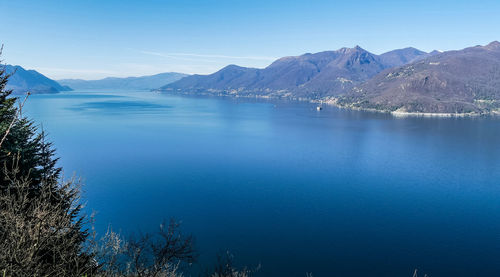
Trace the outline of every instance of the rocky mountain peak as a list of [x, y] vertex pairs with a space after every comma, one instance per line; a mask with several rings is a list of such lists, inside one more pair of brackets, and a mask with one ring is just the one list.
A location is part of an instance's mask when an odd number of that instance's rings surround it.
[[500, 50], [500, 42], [498, 41], [494, 41], [492, 42], [487, 45], [482, 48], [484, 48], [488, 50]]

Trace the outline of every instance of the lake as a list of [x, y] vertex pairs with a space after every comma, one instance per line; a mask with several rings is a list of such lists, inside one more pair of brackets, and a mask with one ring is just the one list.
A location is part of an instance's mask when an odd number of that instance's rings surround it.
[[304, 102], [259, 100], [237, 98], [164, 95], [151, 92], [106, 92], [94, 91], [31, 96], [23, 111], [41, 125], [55, 144], [66, 178], [76, 174], [84, 179], [84, 197], [87, 211], [97, 210], [97, 228], [102, 234], [109, 224], [123, 233], [156, 230], [163, 219], [174, 217], [182, 222], [183, 231], [194, 234], [202, 263], [214, 262], [216, 253], [229, 249], [234, 255], [237, 265], [262, 266], [258, 276], [304, 276], [307, 271], [316, 276], [411, 276], [414, 269], [432, 276], [500, 276], [500, 118], [396, 118], [386, 114], [342, 110], [330, 106], [317, 112], [316, 105]]

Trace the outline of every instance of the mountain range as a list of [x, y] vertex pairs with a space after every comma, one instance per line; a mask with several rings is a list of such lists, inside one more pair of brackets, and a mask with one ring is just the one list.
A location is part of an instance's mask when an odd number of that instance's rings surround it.
[[169, 72], [149, 76], [133, 77], [120, 78], [114, 77], [110, 77], [98, 80], [65, 79], [57, 81], [61, 84], [68, 86], [76, 90], [87, 89], [134, 89], [138, 90], [143, 89], [149, 90], [158, 88], [178, 80], [189, 75], [186, 74]]
[[433, 51], [429, 53], [413, 48], [398, 49], [379, 55], [368, 52], [359, 46], [298, 56], [286, 57], [277, 60], [264, 69], [248, 68], [230, 65], [210, 75], [192, 75], [162, 87], [159, 91], [207, 94], [271, 97], [311, 100], [332, 103], [343, 107], [401, 113], [468, 114], [500, 113], [500, 43], [495, 41], [485, 46], [477, 46], [455, 51]]
[[334, 51], [326, 51], [312, 54], [308, 53], [303, 55], [280, 58], [264, 69], [246, 68], [234, 65], [230, 65], [211, 75], [193, 75], [167, 85], [160, 89], [170, 91], [213, 92], [244, 95], [258, 95], [276, 97], [283, 97], [317, 99], [328, 96], [334, 96], [342, 94], [350, 90], [357, 85], [371, 78], [385, 69], [421, 59], [431, 56], [436, 53], [428, 53], [412, 48], [399, 49], [380, 55], [376, 55], [357, 46], [353, 48], [344, 48]]
[[53, 80], [34, 70], [27, 70], [20, 66], [16, 65], [5, 65], [5, 69], [7, 74], [12, 74], [9, 79], [7, 84], [6, 89], [13, 90], [13, 94], [22, 94], [28, 92], [28, 91], [35, 94], [42, 93], [56, 93], [62, 91], [68, 91], [72, 89], [70, 87], [64, 86]]
[[69, 79], [56, 81], [50, 79], [34, 70], [26, 70], [19, 66], [5, 65], [6, 71], [12, 74], [6, 87], [19, 94], [28, 91], [34, 93], [55, 93], [73, 89], [149, 89], [170, 92], [257, 97], [270, 97], [307, 100], [332, 104], [343, 107], [406, 114], [411, 113], [450, 114], [500, 114], [500, 42], [495, 41], [485, 46], [476, 46], [454, 51], [434, 51], [427, 53], [411, 47], [392, 51], [378, 55], [369, 52], [358, 46], [350, 48], [280, 58], [265, 68], [261, 69], [230, 65], [210, 75], [189, 75], [178, 73], [165, 73], [149, 76], [92, 80]]
[[276, 97], [309, 98], [314, 99], [329, 96], [342, 94], [360, 83], [369, 79], [383, 70], [392, 66], [404, 64], [404, 60], [414, 60], [421, 56], [429, 55], [424, 52], [406, 51], [406, 49], [392, 51], [385, 56], [377, 56], [357, 46], [353, 48], [344, 48], [334, 51], [326, 51], [312, 54], [308, 53], [303, 55], [280, 58], [264, 69], [246, 68], [234, 65], [230, 65], [211, 75], [192, 75], [162, 87], [161, 90], [171, 91], [210, 92], [245, 95], [256, 95]]

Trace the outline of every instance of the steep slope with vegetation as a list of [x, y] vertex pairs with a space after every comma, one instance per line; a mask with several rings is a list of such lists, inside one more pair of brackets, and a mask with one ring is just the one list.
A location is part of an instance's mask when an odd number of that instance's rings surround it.
[[357, 87], [337, 100], [339, 105], [356, 108], [371, 109], [401, 113], [426, 113], [467, 114], [500, 113], [500, 42], [493, 42], [486, 46], [479, 46], [467, 48], [463, 50], [446, 52], [400, 67], [384, 71], [365, 83]]

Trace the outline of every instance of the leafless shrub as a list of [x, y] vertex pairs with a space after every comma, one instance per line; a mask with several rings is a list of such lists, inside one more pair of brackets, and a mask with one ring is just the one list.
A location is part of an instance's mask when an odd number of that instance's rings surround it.
[[[89, 247], [88, 252], [92, 253], [100, 276], [119, 276], [125, 274], [123, 266], [122, 267], [123, 256], [126, 251], [127, 247], [125, 240], [121, 237], [119, 233], [114, 232], [110, 226], [102, 238], [97, 239], [97, 234], [94, 228], [92, 228], [92, 235], [87, 243]], [[92, 214], [92, 224], [94, 220], [94, 216]]]
[[[418, 269], [415, 269], [413, 274], [412, 277], [418, 277]], [[428, 275], [426, 274], [424, 274], [424, 277], [428, 277]]]
[[260, 269], [260, 265], [255, 268], [256, 269], [251, 270], [246, 267], [239, 269], [238, 270], [234, 264], [234, 257], [228, 250], [224, 253], [218, 255], [216, 265], [213, 271], [209, 276], [212, 277], [249, 277], [251, 276]]
[[82, 219], [79, 215], [81, 207], [79, 203], [79, 190], [78, 181], [73, 179], [60, 184], [45, 182], [34, 192], [29, 177], [18, 178], [17, 168], [9, 170], [5, 169], [6, 182], [8, 186], [1, 191], [0, 196], [0, 269], [4, 271], [4, 276], [74, 276], [91, 273], [92, 269], [91, 257], [82, 251], [82, 243], [86, 238], [86, 233], [81, 231]]
[[[13, 118], [5, 131], [0, 141], [0, 150], [4, 142], [10, 133], [10, 132], [17, 120], [19, 120], [20, 116], [22, 113], [22, 109], [24, 106], [28, 98], [31, 94], [30, 92], [27, 92], [25, 97], [23, 101], [19, 103], [19, 106], [14, 117]], [[0, 55], [1, 53], [1, 48], [0, 50]], [[3, 49], [3, 44], [2, 47]]]
[[127, 241], [120, 235], [109, 228], [106, 234], [100, 239], [95, 241], [93, 250], [99, 269], [98, 271], [100, 276], [123, 276], [166, 277], [181, 277], [180, 268], [182, 263], [192, 264], [196, 259], [196, 252], [194, 248], [194, 240], [192, 236], [185, 236], [180, 231], [180, 224], [174, 220], [170, 220], [168, 224], [162, 223], [157, 233], [151, 233], [141, 234], [137, 236], [133, 236]]

